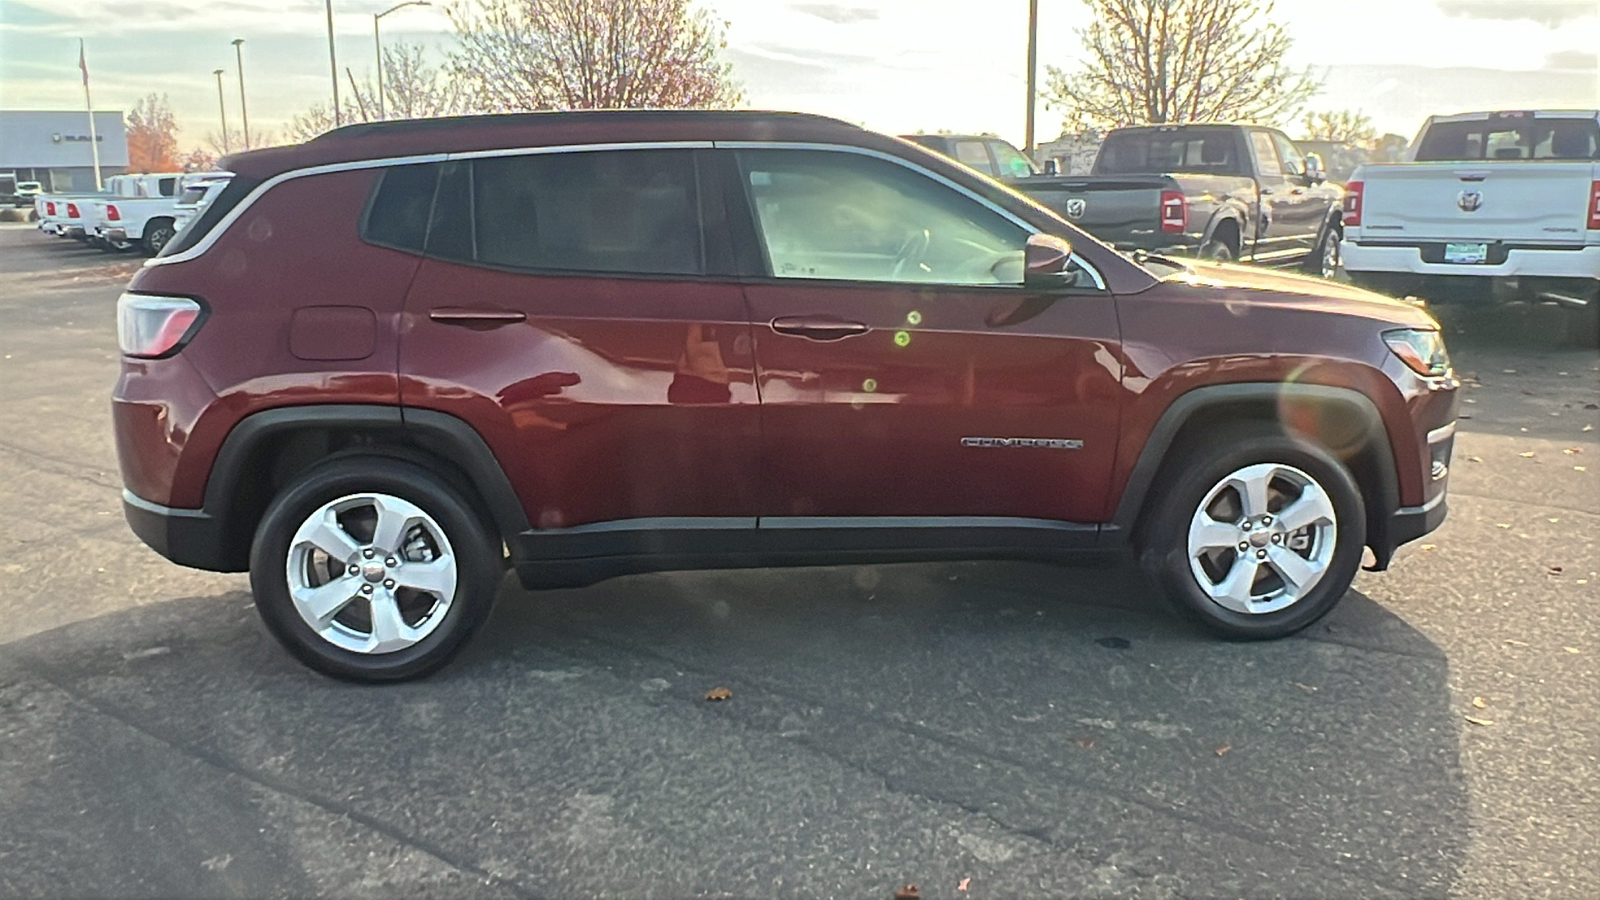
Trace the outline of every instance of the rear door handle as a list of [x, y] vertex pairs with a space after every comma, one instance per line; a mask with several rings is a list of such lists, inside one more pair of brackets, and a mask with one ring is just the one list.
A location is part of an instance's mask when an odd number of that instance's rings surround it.
[[449, 307], [442, 307], [429, 310], [429, 318], [434, 321], [449, 324], [489, 326], [495, 325], [520, 323], [526, 320], [526, 313], [514, 310]]
[[825, 341], [833, 341], [867, 333], [871, 329], [864, 323], [843, 320], [835, 317], [819, 315], [777, 317], [769, 325], [777, 333], [799, 336], [814, 340]]

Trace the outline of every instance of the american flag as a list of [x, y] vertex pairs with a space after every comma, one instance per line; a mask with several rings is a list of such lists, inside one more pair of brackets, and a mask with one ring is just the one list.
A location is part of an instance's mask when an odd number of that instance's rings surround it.
[[84, 86], [88, 87], [88, 76], [85, 53], [84, 52], [84, 44], [82, 39], [80, 39], [80, 53], [79, 66], [82, 73], [82, 77]]

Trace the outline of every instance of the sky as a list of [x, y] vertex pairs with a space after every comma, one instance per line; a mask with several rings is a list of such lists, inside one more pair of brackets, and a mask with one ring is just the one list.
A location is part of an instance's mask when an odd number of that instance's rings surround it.
[[[924, 131], [992, 132], [1022, 144], [1027, 0], [696, 0], [728, 25], [726, 54], [752, 108], [797, 110], [831, 115], [889, 133]], [[219, 132], [216, 68], [226, 68], [223, 94], [231, 127], [239, 128], [239, 85], [232, 39], [241, 38], [251, 131], [281, 131], [292, 115], [331, 96], [324, 2], [315, 0], [0, 0], [0, 109], [78, 109], [84, 102], [78, 67], [78, 38], [85, 40], [96, 109], [128, 110], [141, 95], [164, 92], [177, 115], [184, 150]], [[1310, 70], [1323, 87], [1308, 108], [1364, 111], [1380, 131], [1412, 136], [1428, 114], [1499, 108], [1600, 107], [1600, 0], [1278, 0], [1273, 16], [1294, 39], [1287, 64]], [[397, 0], [334, 0], [337, 59], [360, 81], [374, 69], [373, 16]], [[1077, 31], [1088, 23], [1083, 0], [1040, 0], [1040, 67], [1074, 68], [1082, 50]], [[424, 43], [436, 64], [451, 44], [449, 21], [437, 5], [402, 9], [382, 19], [382, 39]], [[1060, 116], [1039, 103], [1038, 138], [1044, 141], [1059, 132]]]

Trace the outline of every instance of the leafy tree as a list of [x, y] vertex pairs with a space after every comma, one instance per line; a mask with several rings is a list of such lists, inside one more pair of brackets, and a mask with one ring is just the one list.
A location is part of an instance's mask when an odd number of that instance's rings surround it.
[[189, 151], [183, 158], [181, 162], [181, 170], [187, 172], [198, 172], [215, 170], [217, 166], [217, 155], [204, 147], [196, 146]]
[[1372, 145], [1378, 136], [1370, 118], [1356, 110], [1307, 112], [1303, 118], [1302, 123], [1305, 139], [1336, 142], [1365, 147]]
[[1049, 66], [1045, 93], [1048, 104], [1064, 112], [1068, 131], [1099, 130], [1138, 124], [1234, 120], [1275, 124], [1301, 106], [1318, 90], [1308, 73], [1291, 70], [1283, 61], [1292, 41], [1282, 27], [1272, 21], [1273, 0], [1081, 0], [1089, 9], [1091, 24], [1080, 32], [1086, 57], [1082, 65], [1071, 71]]
[[166, 96], [153, 93], [137, 101], [127, 117], [125, 128], [130, 172], [170, 172], [179, 169], [177, 134], [178, 126]]
[[458, 0], [446, 9], [457, 32], [459, 48], [452, 56], [449, 73], [464, 84], [474, 108], [491, 112], [561, 109], [627, 108], [704, 108], [730, 106], [742, 99], [729, 65], [720, 61], [726, 23], [717, 23], [706, 12], [693, 10], [689, 0]]

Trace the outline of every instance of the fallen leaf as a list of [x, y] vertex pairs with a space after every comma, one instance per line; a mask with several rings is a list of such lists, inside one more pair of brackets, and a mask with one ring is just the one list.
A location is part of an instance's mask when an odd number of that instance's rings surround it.
[[1504, 369], [1501, 371], [1505, 374], [1517, 374], [1517, 370], [1513, 369]]
[[1092, 738], [1082, 737], [1078, 737], [1073, 739], [1076, 744], [1085, 749], [1093, 749], [1095, 742]]
[[1588, 583], [1588, 579], [1577, 579], [1575, 584], [1581, 585], [1585, 585]]
[[1424, 544], [1420, 546], [1420, 550], [1425, 551], [1431, 551], [1437, 548], [1435, 544]]
[[1532, 458], [1535, 456], [1535, 452], [1531, 451], [1526, 451], [1517, 455], [1522, 458]]
[[1565, 651], [1572, 654], [1580, 654], [1581, 652], [1579, 648], [1574, 647], [1570, 647], [1564, 646], [1563, 649]]
[[731, 698], [731, 690], [725, 687], [715, 687], [706, 693], [705, 698], [708, 701], [723, 701]]
[[1563, 450], [1563, 454], [1570, 455], [1579, 454], [1583, 452], [1582, 448], [1578, 447], [1570, 447]]
[[1580, 430], [1584, 432], [1589, 432], [1593, 431], [1593, 424], [1587, 424]]
[[970, 883], [970, 877], [964, 877], [959, 882], [957, 888], [958, 892], [965, 892], [968, 890]]
[[1487, 706], [1487, 702], [1482, 696], [1475, 696], [1471, 702], [1474, 707], [1480, 709], [1485, 709]]
[[1215, 748], [1215, 755], [1219, 757], [1223, 756], [1231, 750], [1231, 745], [1224, 744]]
[[1586, 466], [1577, 465], [1573, 467], [1575, 471], [1582, 472], [1586, 472], [1587, 470]]
[[893, 894], [893, 900], [920, 900], [920, 895], [916, 885], [908, 883], [895, 890]]
[[1513, 526], [1507, 523], [1497, 523], [1497, 527], [1504, 529], [1509, 529]]
[[[1595, 410], [1600, 409], [1600, 404], [1592, 403], [1586, 403], [1583, 408], [1586, 410]], [[1587, 426], [1584, 430], [1590, 430]]]
[[1548, 574], [1555, 576], [1561, 575], [1563, 571], [1563, 567], [1559, 566], [1550, 566], [1548, 569]]
[[1314, 686], [1307, 685], [1299, 682], [1292, 682], [1295, 686], [1309, 693], [1311, 692], [1315, 692], [1319, 689]]
[[1483, 460], [1480, 456], [1470, 455], [1466, 457], [1468, 462], [1479, 463], [1483, 462]]
[[1508, 645], [1520, 647], [1526, 647], [1530, 645], [1526, 642], [1513, 639], [1507, 639], [1503, 642]]
[[1465, 720], [1469, 723], [1481, 726], [1488, 726], [1494, 724], [1492, 720], [1470, 716], [1464, 716]]

